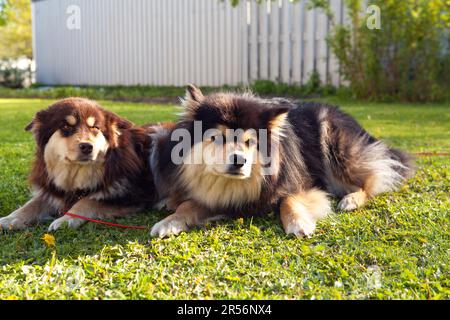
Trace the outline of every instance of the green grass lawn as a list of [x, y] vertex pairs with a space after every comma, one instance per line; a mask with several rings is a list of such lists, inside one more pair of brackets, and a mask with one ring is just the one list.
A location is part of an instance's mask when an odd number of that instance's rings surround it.
[[[47, 298], [70, 299], [215, 299], [227, 298], [256, 299], [450, 299], [450, 199], [450, 157], [433, 156], [418, 159], [418, 174], [401, 191], [377, 197], [364, 208], [351, 213], [337, 212], [319, 223], [316, 233], [311, 239], [299, 239], [285, 235], [276, 216], [222, 222], [166, 239], [151, 239], [147, 231], [116, 229], [90, 223], [78, 230], [61, 229], [55, 233], [56, 245], [48, 248], [43, 239], [48, 223], [20, 232], [0, 232], [0, 298], [25, 299]], [[450, 104], [420, 105], [361, 103], [332, 100], [355, 117], [376, 137], [383, 138], [393, 145], [409, 151], [450, 152]], [[27, 201], [30, 195], [26, 180], [34, 149], [33, 137], [23, 129], [36, 111], [50, 104], [50, 100], [16, 99], [0, 99], [0, 216], [5, 216]], [[151, 121], [175, 119], [175, 106], [104, 102], [104, 106], [139, 124]], [[122, 223], [152, 226], [166, 214], [157, 212], [149, 212], [117, 221]]]

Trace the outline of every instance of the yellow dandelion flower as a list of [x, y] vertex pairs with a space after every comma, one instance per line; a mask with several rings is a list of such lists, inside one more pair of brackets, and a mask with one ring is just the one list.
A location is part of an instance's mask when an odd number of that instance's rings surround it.
[[55, 246], [55, 237], [53, 235], [49, 234], [46, 233], [41, 239], [44, 240], [44, 241], [49, 247], [54, 246]]

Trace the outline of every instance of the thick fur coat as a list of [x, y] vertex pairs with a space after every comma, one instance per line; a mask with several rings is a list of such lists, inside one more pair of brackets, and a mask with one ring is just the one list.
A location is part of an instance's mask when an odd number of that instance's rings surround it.
[[[299, 236], [310, 235], [314, 230], [317, 219], [325, 217], [331, 210], [329, 195], [341, 198], [338, 208], [342, 210], [354, 210], [375, 195], [396, 189], [414, 173], [414, 166], [409, 155], [386, 145], [369, 134], [350, 116], [341, 111], [338, 107], [312, 102], [297, 103], [286, 99], [261, 99], [248, 94], [215, 93], [205, 97], [196, 87], [189, 86], [184, 103], [184, 114], [175, 127], [159, 137], [152, 159], [155, 176], [164, 177], [165, 182], [157, 184], [163, 188], [159, 195], [168, 199], [169, 206], [178, 211], [153, 227], [152, 234], [162, 236], [179, 232], [216, 216], [246, 216], [266, 213], [272, 210], [280, 212], [283, 225], [287, 233], [293, 233]], [[270, 155], [271, 174], [263, 174], [264, 165], [257, 161], [253, 161], [250, 174], [235, 175], [236, 167], [244, 169], [247, 164], [214, 166], [204, 162], [195, 164], [174, 164], [171, 158], [178, 142], [170, 140], [176, 129], [183, 129], [194, 135], [196, 120], [202, 123], [202, 135], [210, 128], [241, 130], [245, 133], [251, 130], [268, 130], [268, 150], [272, 150], [271, 144], [276, 144], [276, 153]], [[237, 139], [224, 143], [239, 151], [239, 157], [250, 159], [254, 152], [261, 153], [261, 136], [257, 135], [257, 149], [253, 152], [247, 141]], [[191, 140], [192, 153], [200, 145], [207, 149], [213, 142], [204, 136], [201, 141]]]
[[25, 129], [33, 133], [36, 141], [36, 152], [30, 175], [30, 182], [33, 192], [33, 198], [26, 204], [6, 217], [0, 219], [1, 227], [9, 229], [20, 229], [34, 224], [43, 219], [58, 217], [50, 226], [49, 230], [56, 230], [66, 221], [72, 228], [82, 224], [83, 220], [60, 216], [66, 211], [92, 218], [118, 216], [128, 214], [151, 206], [156, 202], [157, 197], [148, 159], [150, 153], [151, 141], [150, 135], [155, 128], [151, 126], [139, 127], [113, 113], [102, 108], [95, 101], [79, 98], [68, 98], [57, 102], [46, 109], [38, 112]]

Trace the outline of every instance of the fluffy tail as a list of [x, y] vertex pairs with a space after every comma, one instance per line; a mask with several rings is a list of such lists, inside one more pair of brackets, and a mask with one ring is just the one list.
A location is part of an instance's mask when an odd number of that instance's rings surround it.
[[[385, 192], [397, 190], [407, 179], [413, 176], [414, 172], [414, 162], [411, 156], [399, 150], [391, 148], [381, 141], [376, 141], [363, 146], [358, 153], [356, 163], [358, 163], [359, 176], [363, 176], [369, 172], [372, 179], [368, 192], [373, 196]], [[358, 177], [358, 171], [353, 173]]]
[[403, 166], [397, 168], [399, 174], [406, 180], [413, 177], [416, 171], [415, 158], [414, 156], [408, 153], [393, 148], [389, 148], [389, 152], [391, 159], [395, 160], [401, 163]]

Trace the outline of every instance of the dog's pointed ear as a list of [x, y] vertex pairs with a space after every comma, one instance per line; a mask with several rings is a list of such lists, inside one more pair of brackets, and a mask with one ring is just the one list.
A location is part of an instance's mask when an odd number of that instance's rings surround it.
[[200, 89], [193, 85], [194, 84], [190, 84], [187, 86], [185, 100], [189, 100], [196, 103], [201, 103], [204, 98], [203, 94]]
[[26, 131], [36, 131], [41, 123], [45, 123], [46, 119], [46, 117], [48, 113], [47, 109], [39, 111], [35, 114], [32, 120], [24, 129]]
[[127, 120], [120, 117], [114, 113], [109, 111], [104, 111], [106, 120], [106, 130], [107, 138], [109, 142], [111, 148], [115, 148], [119, 146], [119, 137], [122, 135], [122, 131], [128, 129], [132, 128], [133, 123]]
[[31, 131], [33, 128], [35, 124], [34, 119], [23, 129], [26, 131]]
[[118, 117], [117, 117], [115, 122], [117, 125], [118, 129], [130, 129], [133, 125], [133, 123], [125, 119]]
[[184, 98], [181, 99], [182, 105], [184, 109], [183, 116], [184, 118], [188, 119], [192, 119], [195, 112], [198, 106], [200, 106], [201, 102], [204, 100], [204, 96], [200, 89], [191, 84], [189, 84], [186, 89], [186, 93]]
[[288, 114], [291, 107], [285, 106], [275, 106], [270, 108], [270, 109], [263, 113], [263, 120], [267, 125], [272, 134], [278, 136], [282, 136], [284, 130], [289, 123], [288, 120]]

